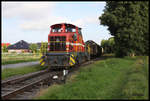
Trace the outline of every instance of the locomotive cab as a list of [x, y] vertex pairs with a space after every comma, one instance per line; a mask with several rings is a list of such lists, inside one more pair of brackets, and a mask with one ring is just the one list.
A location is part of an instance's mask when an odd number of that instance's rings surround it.
[[78, 27], [74, 25], [65, 23], [60, 23], [62, 24], [56, 24], [51, 26], [50, 34], [48, 36], [48, 51], [44, 57], [47, 64], [51, 68], [60, 68], [64, 67], [67, 68], [76, 64], [78, 64], [84, 61], [85, 61], [86, 56], [85, 54], [85, 50], [84, 46], [85, 44], [82, 37], [81, 28]]
[[51, 30], [48, 38], [48, 50], [49, 52], [56, 51], [54, 52], [59, 51], [71, 52], [78, 51], [84, 51], [84, 47], [83, 49], [80, 44], [80, 46], [75, 45], [75, 43], [80, 43], [84, 45], [83, 38], [82, 40], [81, 28], [79, 28], [71, 24], [56, 24], [51, 26]]

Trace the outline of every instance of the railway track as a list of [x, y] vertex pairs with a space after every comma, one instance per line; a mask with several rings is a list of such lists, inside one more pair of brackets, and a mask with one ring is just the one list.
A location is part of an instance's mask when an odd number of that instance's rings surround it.
[[[63, 81], [64, 84], [66, 77], [66, 75], [65, 77], [62, 71], [56, 71], [42, 70], [44, 71], [40, 71], [28, 74], [15, 78], [7, 80], [2, 81], [1, 86], [2, 87], [1, 91], [1, 95], [2, 99], [20, 99], [18, 98], [22, 99], [24, 99], [22, 98], [27, 99], [26, 96], [27, 95], [33, 94], [31, 93], [43, 86], [47, 86], [47, 87], [54, 83], [55, 82], [59, 83]], [[80, 66], [83, 66], [88, 65], [94, 62], [95, 61], [100, 60], [98, 59], [94, 59], [90, 61], [88, 61], [84, 63], [79, 66], [75, 66], [78, 68], [72, 68], [68, 71], [69, 75], [73, 74], [71, 72], [78, 70]], [[52, 77], [57, 76], [57, 78], [55, 79]]]
[[2, 87], [9, 84], [12, 84], [23, 81], [24, 80], [31, 78], [44, 73], [49, 72], [46, 70], [42, 70], [44, 71], [40, 71], [31, 73], [18, 77], [10, 79], [4, 80], [2, 82]]
[[60, 75], [60, 72], [56, 71], [58, 72], [54, 71], [56, 72], [51, 72], [47, 70], [42, 70], [44, 71], [41, 71], [29, 74], [16, 78], [8, 80], [2, 81], [1, 85], [2, 87], [1, 91], [1, 95], [2, 99], [9, 99], [22, 98], [22, 96], [19, 96], [22, 94], [23, 96], [25, 92], [26, 93], [32, 92], [31, 90], [37, 89], [46, 84], [46, 85], [50, 85], [52, 82], [52, 77], [55, 75]]

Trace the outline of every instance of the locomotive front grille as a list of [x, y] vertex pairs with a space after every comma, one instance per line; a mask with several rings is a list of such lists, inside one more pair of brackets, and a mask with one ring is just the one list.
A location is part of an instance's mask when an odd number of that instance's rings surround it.
[[65, 51], [66, 49], [66, 37], [64, 36], [50, 36], [50, 51]]

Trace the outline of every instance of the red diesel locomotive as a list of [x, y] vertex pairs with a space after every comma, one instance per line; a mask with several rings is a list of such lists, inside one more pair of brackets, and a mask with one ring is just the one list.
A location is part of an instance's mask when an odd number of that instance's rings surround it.
[[47, 65], [51, 67], [49, 68], [63, 68], [67, 69], [72, 66], [77, 65], [85, 61], [89, 60], [89, 55], [86, 51], [85, 43], [84, 43], [81, 31], [81, 28], [78, 27], [72, 24], [62, 23], [58, 24], [55, 24], [51, 26], [50, 34], [48, 36], [48, 52], [44, 54], [43, 55], [40, 61], [41, 66], [42, 65]]

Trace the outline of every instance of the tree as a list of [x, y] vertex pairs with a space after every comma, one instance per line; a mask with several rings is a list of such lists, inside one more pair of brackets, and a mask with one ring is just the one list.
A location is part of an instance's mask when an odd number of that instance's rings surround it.
[[115, 49], [115, 46], [114, 37], [109, 38], [108, 40], [104, 40], [104, 38], [101, 42], [101, 46], [103, 47], [104, 51], [104, 53], [114, 53]]
[[41, 54], [45, 54], [47, 51], [48, 46], [48, 42], [43, 42], [41, 43], [40, 52]]
[[114, 53], [115, 50], [115, 46], [114, 37], [112, 37], [108, 39], [108, 41], [109, 53]]
[[37, 44], [32, 44], [28, 47], [31, 49], [32, 53], [36, 53], [37, 52], [37, 48], [38, 48]]
[[5, 44], [2, 48], [3, 53], [4, 52], [8, 52], [7, 46]]
[[133, 54], [140, 55], [147, 54], [148, 56], [149, 48], [149, 31], [148, 10], [148, 2], [136, 1], [122, 1], [118, 2], [112, 1], [107, 1], [106, 4], [104, 11], [104, 13], [99, 18], [101, 22], [102, 25], [107, 26], [108, 26], [108, 30], [110, 31], [110, 34], [114, 36], [114, 39], [116, 48], [115, 52], [116, 56], [122, 57], [128, 55], [135, 55]]
[[108, 44], [107, 40], [102, 39], [104, 40], [101, 41], [101, 45], [104, 51], [104, 53], [107, 53]]

